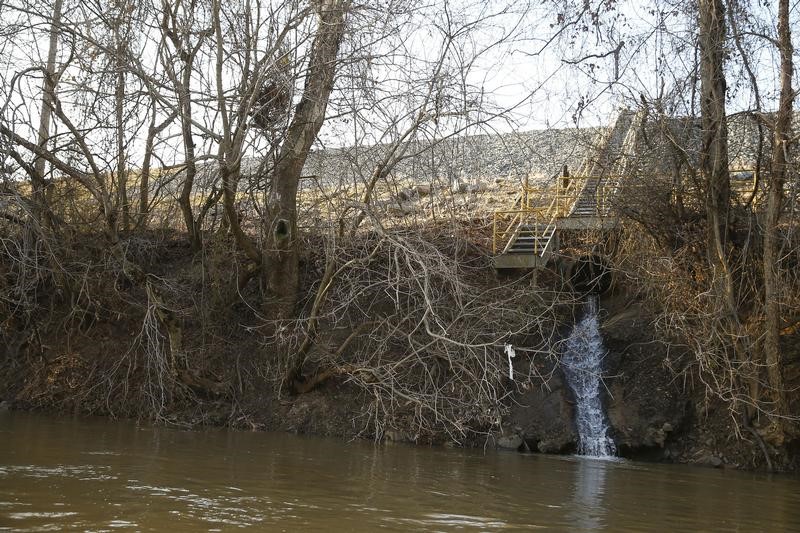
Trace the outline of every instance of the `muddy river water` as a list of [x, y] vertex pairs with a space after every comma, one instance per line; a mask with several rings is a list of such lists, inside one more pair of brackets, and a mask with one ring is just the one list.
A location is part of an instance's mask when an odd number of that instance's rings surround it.
[[0, 413], [0, 530], [49, 531], [226, 531], [242, 527], [262, 531], [584, 531], [800, 531], [800, 479], [693, 467], [438, 448], [372, 444], [278, 434], [223, 431], [188, 431], [138, 426], [134, 423], [13, 413]]

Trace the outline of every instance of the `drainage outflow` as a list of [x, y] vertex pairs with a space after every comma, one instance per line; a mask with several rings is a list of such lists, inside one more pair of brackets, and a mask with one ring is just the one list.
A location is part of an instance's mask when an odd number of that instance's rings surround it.
[[566, 341], [566, 348], [562, 361], [565, 375], [576, 401], [576, 427], [578, 434], [578, 454], [596, 457], [608, 457], [617, 455], [614, 441], [609, 436], [609, 427], [601, 399], [600, 388], [602, 381], [602, 361], [606, 353], [599, 329], [597, 296], [589, 296], [585, 310], [585, 315], [574, 327]]

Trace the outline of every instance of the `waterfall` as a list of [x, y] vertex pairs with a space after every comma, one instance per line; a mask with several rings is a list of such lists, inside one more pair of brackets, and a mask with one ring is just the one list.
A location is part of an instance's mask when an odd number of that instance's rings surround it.
[[578, 453], [583, 456], [607, 457], [616, 455], [616, 448], [613, 441], [608, 435], [609, 430], [600, 395], [602, 370], [601, 363], [606, 353], [600, 337], [596, 296], [591, 295], [586, 304], [585, 315], [574, 327], [566, 341], [566, 351], [562, 358], [562, 362], [567, 380], [574, 394], [576, 402], [576, 423], [579, 440]]

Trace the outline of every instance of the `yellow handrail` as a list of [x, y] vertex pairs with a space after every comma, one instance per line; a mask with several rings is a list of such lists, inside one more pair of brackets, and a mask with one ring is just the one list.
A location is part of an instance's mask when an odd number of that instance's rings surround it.
[[[534, 225], [544, 225], [544, 235], [556, 224], [558, 219], [569, 217], [575, 204], [579, 199], [590, 182], [597, 182], [595, 204], [597, 214], [605, 214], [608, 201], [618, 183], [620, 176], [580, 176], [558, 177], [555, 190], [524, 185], [521, 193], [515, 198], [514, 209], [495, 211], [492, 224], [492, 250], [495, 255], [500, 250], [506, 248], [518, 228], [531, 219]], [[540, 197], [550, 196], [550, 203], [546, 208], [533, 205], [531, 193]]]

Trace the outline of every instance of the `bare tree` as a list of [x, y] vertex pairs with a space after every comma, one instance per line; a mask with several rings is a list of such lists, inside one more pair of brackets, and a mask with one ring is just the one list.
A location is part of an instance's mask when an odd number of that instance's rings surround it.
[[[61, 22], [62, 0], [56, 0], [53, 6], [53, 12], [49, 38], [47, 62], [43, 79], [42, 98], [42, 104], [40, 110], [40, 116], [38, 136], [38, 145], [45, 150], [49, 141], [52, 111], [50, 101], [51, 95], [55, 93], [56, 85], [56, 60], [58, 49], [59, 26]], [[35, 172], [31, 174], [32, 183], [34, 194], [34, 201], [44, 207], [43, 211], [46, 211], [45, 181], [44, 179], [47, 163], [45, 159], [40, 157], [35, 162], [34, 168]]]
[[784, 204], [784, 187], [790, 168], [791, 133], [794, 97], [796, 93], [792, 86], [793, 72], [793, 52], [790, 25], [788, 0], [779, 0], [778, 7], [777, 40], [776, 45], [780, 58], [780, 97], [774, 124], [771, 170], [767, 184], [767, 204], [765, 217], [763, 256], [765, 321], [764, 342], [765, 362], [767, 366], [769, 383], [775, 404], [774, 411], [781, 415], [787, 413], [786, 391], [782, 374], [783, 364], [780, 345], [781, 315], [781, 295], [779, 271], [779, 253], [781, 237], [779, 226]]

